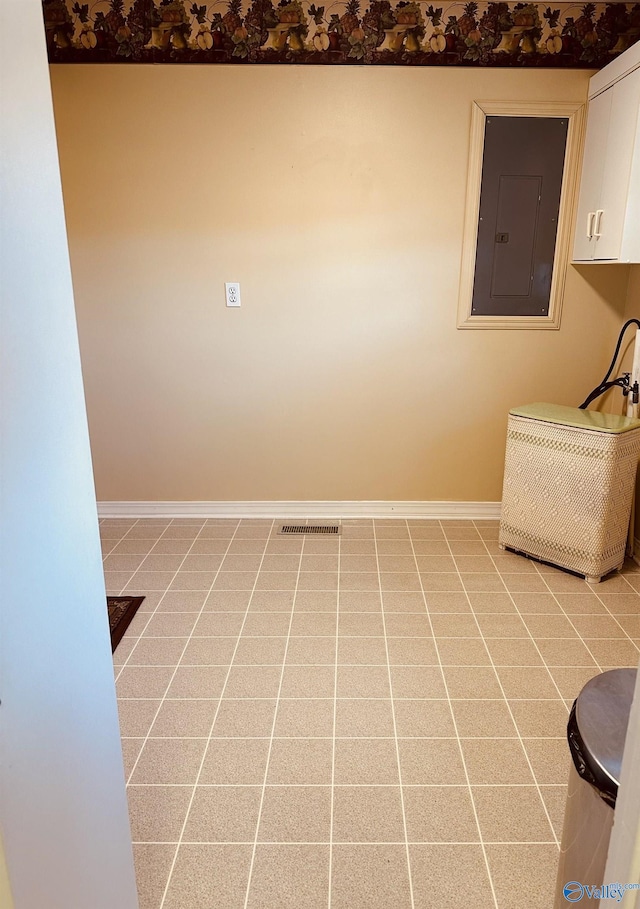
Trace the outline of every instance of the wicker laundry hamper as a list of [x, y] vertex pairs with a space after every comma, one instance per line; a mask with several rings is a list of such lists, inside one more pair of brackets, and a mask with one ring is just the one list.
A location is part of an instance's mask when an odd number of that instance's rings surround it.
[[589, 582], [597, 582], [609, 572], [623, 566], [637, 465], [640, 452], [640, 420], [549, 404], [533, 404], [512, 410], [509, 415], [499, 544], [584, 575]]

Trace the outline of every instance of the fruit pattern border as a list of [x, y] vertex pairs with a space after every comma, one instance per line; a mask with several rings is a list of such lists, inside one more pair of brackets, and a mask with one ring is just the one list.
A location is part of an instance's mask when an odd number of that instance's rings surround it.
[[98, 0], [84, 4], [77, 0], [42, 0], [49, 61], [53, 63], [167, 63], [302, 64], [441, 65], [576, 68], [600, 68], [640, 39], [640, 3], [558, 3], [551, 7], [535, 3], [456, 2], [440, 7], [418, 0], [338, 0], [321, 6], [304, 0], [156, 0]]

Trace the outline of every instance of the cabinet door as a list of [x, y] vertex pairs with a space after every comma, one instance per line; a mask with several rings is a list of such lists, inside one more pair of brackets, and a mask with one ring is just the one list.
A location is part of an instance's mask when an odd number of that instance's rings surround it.
[[581, 261], [593, 259], [596, 239], [587, 235], [593, 232], [596, 211], [601, 208], [600, 202], [607, 147], [607, 141], [613, 96], [613, 87], [595, 97], [589, 104], [583, 165], [574, 244], [574, 260]]
[[602, 212], [598, 229], [601, 236], [596, 239], [594, 259], [603, 260], [619, 260], [628, 202], [631, 171], [634, 153], [640, 96], [640, 68], [616, 83], [606, 94], [613, 93], [609, 122], [606, 154], [599, 208]]

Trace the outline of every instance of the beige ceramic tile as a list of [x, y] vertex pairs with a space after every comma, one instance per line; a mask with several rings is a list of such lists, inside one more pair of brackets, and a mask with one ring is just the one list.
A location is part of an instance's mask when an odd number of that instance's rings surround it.
[[485, 847], [499, 907], [513, 905], [514, 892], [518, 894], [517, 899], [518, 909], [548, 909], [553, 905], [558, 857], [557, 845], [496, 844]]
[[[340, 554], [340, 571], [378, 571], [378, 561], [373, 551], [368, 555], [359, 555], [347, 553]], [[393, 556], [380, 556], [380, 559], [386, 559], [399, 558]], [[404, 556], [407, 560], [412, 561], [412, 556]], [[415, 562], [413, 566], [415, 569]]]
[[[249, 604], [251, 596], [251, 591], [213, 591], [205, 598], [204, 611], [220, 611], [224, 612], [235, 611], [245, 612]], [[172, 594], [172, 596], [177, 596], [180, 594]], [[165, 596], [169, 597], [169, 593]]]
[[386, 624], [387, 633], [389, 633], [389, 623], [387, 619], [383, 624], [383, 617], [381, 611], [369, 613], [361, 612], [345, 612], [341, 611], [339, 615], [338, 625], [339, 634], [343, 636], [383, 636]]
[[118, 700], [118, 711], [121, 736], [128, 737], [143, 737], [148, 734], [161, 701], [153, 699]]
[[567, 794], [567, 787], [563, 785], [561, 786], [543, 786], [539, 787], [553, 826], [557, 838], [561, 841], [563, 828]]
[[[338, 595], [340, 613], [351, 612], [369, 612], [381, 610], [381, 599], [379, 589], [377, 588], [371, 591], [349, 591], [341, 588]], [[390, 594], [385, 596], [385, 604], [388, 596], [402, 596], [402, 594]]]
[[286, 698], [326, 697], [333, 698], [335, 686], [335, 670], [333, 666], [321, 666], [291, 665], [285, 664], [282, 678], [281, 697]]
[[536, 786], [502, 786], [488, 787], [472, 787], [473, 796], [483, 840], [487, 842], [555, 842], [553, 832]]
[[370, 591], [378, 592], [380, 588], [380, 584], [378, 574], [374, 572], [353, 572], [341, 571], [339, 577], [339, 585], [340, 591], [359, 591], [363, 592]]
[[338, 664], [387, 664], [387, 651], [384, 638], [378, 637], [341, 637], [338, 641]]
[[438, 652], [443, 666], [477, 666], [490, 665], [491, 661], [484, 641], [480, 638], [439, 638], [437, 642]]
[[284, 637], [264, 637], [260, 638], [242, 637], [238, 643], [233, 660], [235, 665], [267, 665], [282, 664], [288, 640]]
[[399, 783], [395, 741], [391, 739], [337, 739], [335, 745], [335, 785], [381, 784], [392, 785]]
[[452, 739], [400, 739], [398, 745], [403, 785], [462, 785], [467, 783], [457, 741]]
[[[262, 553], [247, 553], [239, 554], [230, 552], [224, 557], [221, 570], [224, 572], [253, 572], [257, 573], [262, 564], [263, 569], [267, 567], [262, 563]], [[199, 565], [197, 560], [208, 558], [204, 555], [197, 556], [189, 556], [185, 562], [185, 569], [189, 568], [189, 563], [196, 563], [192, 566], [197, 570], [207, 570]]]
[[625, 667], [636, 668], [640, 657], [640, 651], [636, 645], [629, 640], [590, 639], [588, 641], [588, 648], [600, 666], [617, 667], [623, 668]]
[[237, 640], [236, 636], [220, 637], [192, 637], [186, 645], [180, 662], [181, 666], [228, 665], [234, 654]]
[[212, 735], [216, 737], [254, 737], [269, 736], [272, 731], [276, 707], [276, 699], [240, 699], [236, 700], [222, 699], [219, 706]]
[[[591, 667], [555, 667], [550, 669], [550, 673], [562, 697], [572, 701], [576, 698], [585, 684], [593, 677], [598, 674], [598, 670]], [[537, 695], [529, 695], [534, 698]]]
[[527, 738], [523, 739], [526, 751], [538, 784], [562, 784], [566, 781], [569, 769], [570, 755], [566, 737], [566, 733], [560, 738], [555, 739], [549, 738]]
[[199, 784], [250, 785], [263, 784], [269, 746], [269, 739], [253, 739], [249, 740], [235, 739], [213, 739], [208, 745], [199, 780]]
[[337, 609], [338, 597], [336, 592], [330, 591], [305, 591], [297, 590], [295, 596], [295, 609], [296, 613], [316, 612], [326, 612], [335, 613]]
[[480, 630], [473, 614], [433, 614], [431, 619], [434, 635], [439, 638], [480, 638]]
[[219, 702], [217, 698], [210, 699], [201, 698], [197, 699], [164, 699], [151, 730], [151, 736], [176, 737], [199, 737], [208, 736], [211, 730]]
[[490, 638], [486, 640], [486, 645], [495, 666], [522, 666], [533, 667], [542, 665], [543, 661], [537, 648], [531, 640], [518, 639], [502, 640]]
[[480, 613], [477, 617], [478, 624], [482, 633], [485, 638], [529, 638], [529, 633], [525, 624], [520, 616], [515, 614], [498, 614]]
[[206, 738], [194, 739], [159, 738], [154, 739], [148, 738], [145, 744], [131, 779], [131, 783], [152, 784], [194, 784], [196, 780], [207, 742]]
[[256, 786], [197, 786], [195, 792], [183, 836], [184, 842], [252, 842], [255, 837], [261, 798], [261, 788]]
[[333, 851], [332, 876], [332, 904], [333, 909], [410, 909], [411, 903], [406, 846], [394, 845], [372, 845], [335, 845]]
[[227, 672], [226, 666], [180, 666], [175, 670], [175, 674], [167, 691], [167, 696], [171, 698], [218, 698], [222, 693]]
[[425, 737], [430, 738], [454, 736], [456, 734], [448, 700], [401, 700], [395, 699], [394, 707], [397, 735], [401, 737]]
[[506, 700], [479, 700], [453, 701], [453, 708], [458, 734], [463, 737], [507, 737], [516, 735], [516, 730]]
[[468, 591], [468, 597], [471, 607], [476, 614], [488, 613], [495, 614], [513, 614], [517, 611], [513, 601], [510, 595], [503, 591], [492, 591], [488, 592], [478, 591]]
[[438, 665], [438, 657], [433, 638], [387, 638], [387, 645], [389, 665]]
[[279, 691], [282, 672], [281, 668], [277, 666], [231, 666], [224, 691], [226, 697], [233, 698], [270, 698], [277, 697]]
[[136, 879], [138, 891], [139, 909], [157, 909], [161, 902], [172, 866], [177, 846], [169, 844], [145, 843], [143, 844], [134, 844], [133, 851]]
[[235, 636], [241, 631], [245, 617], [243, 612], [203, 612], [199, 617], [193, 629], [193, 636]]
[[337, 610], [332, 612], [325, 613], [319, 612], [296, 612], [293, 617], [290, 632], [292, 636], [329, 636], [335, 634], [338, 626], [338, 619]]
[[462, 583], [459, 575], [453, 572], [431, 573], [421, 572], [420, 576], [423, 589], [427, 595], [428, 601], [430, 592], [451, 591], [463, 591]]
[[450, 786], [411, 786], [404, 789], [404, 804], [407, 827], [407, 837], [410, 842], [478, 842], [479, 836], [468, 787]]
[[158, 843], [178, 842], [187, 813], [193, 790], [191, 786], [177, 786], [128, 786], [127, 793], [131, 826], [131, 834], [133, 842]]
[[422, 593], [407, 591], [385, 591], [383, 598], [383, 604], [385, 613], [425, 613], [425, 599]]
[[626, 638], [626, 633], [619, 623], [615, 618], [604, 615], [573, 615], [572, 621], [578, 633], [581, 637], [587, 641], [592, 638], [615, 639]]
[[[256, 580], [256, 575], [254, 572], [228, 571], [226, 572], [220, 571], [211, 583], [212, 589], [216, 591], [239, 590], [253, 590]], [[174, 586], [174, 589], [181, 589]]]
[[[161, 585], [168, 586], [170, 590], [182, 591], [185, 590], [198, 590], [209, 591], [213, 585], [216, 575], [216, 571], [190, 571], [180, 570], [175, 576], [169, 585]], [[146, 573], [141, 571], [133, 578], [133, 583], [139, 584], [140, 580]], [[158, 573], [163, 575], [166, 573]]]
[[394, 733], [393, 713], [391, 700], [368, 698], [364, 699], [339, 699], [336, 704], [336, 713], [335, 734], [339, 737], [392, 737]]
[[454, 572], [458, 569], [456, 563], [450, 555], [417, 555], [415, 561], [418, 569], [421, 573], [442, 572]]
[[331, 788], [327, 786], [266, 786], [258, 834], [258, 841], [279, 843], [292, 842], [328, 842], [330, 836], [331, 814]]
[[[439, 844], [437, 845], [411, 845], [409, 849], [415, 906], [428, 907], [437, 905], [438, 909], [496, 909], [483, 855], [480, 845], [461, 845]], [[458, 885], [462, 869], [464, 869], [464, 885]]]
[[[129, 666], [175, 666], [180, 658], [188, 641], [188, 637], [173, 637], [165, 638], [143, 637], [136, 640], [128, 662]], [[126, 636], [123, 640], [127, 640]]]
[[404, 840], [404, 830], [400, 786], [337, 786], [334, 792], [333, 821], [333, 841], [346, 843], [363, 842], [398, 842]]
[[275, 612], [271, 611], [262, 613], [258, 612], [252, 612], [247, 615], [242, 628], [242, 634], [246, 637], [271, 637], [286, 636], [289, 632], [291, 620], [291, 611], [279, 612]]
[[274, 735], [280, 737], [308, 737], [329, 736], [333, 735], [334, 708], [333, 698], [324, 699], [285, 699], [281, 698], [278, 704]]
[[563, 700], [515, 700], [509, 703], [517, 726], [521, 736], [542, 737], [556, 737], [565, 735], [568, 718], [568, 711]]
[[536, 573], [522, 572], [524, 573], [502, 573], [501, 577], [507, 590], [511, 593], [528, 593], [549, 594], [549, 589], [542, 577]]
[[482, 699], [503, 697], [497, 674], [491, 666], [473, 667], [475, 666], [463, 667], [446, 666], [442, 669], [450, 698], [473, 699], [478, 698]]
[[337, 698], [390, 698], [389, 675], [387, 666], [359, 666], [339, 665], [337, 669]]
[[550, 671], [543, 667], [498, 667], [497, 673], [505, 695], [509, 699], [524, 699], [549, 698], [554, 699], [558, 697], [558, 691]]
[[116, 693], [119, 698], [160, 698], [164, 696], [174, 671], [173, 667], [145, 667], [125, 666], [119, 675], [116, 684]]
[[313, 665], [334, 665], [336, 660], [336, 637], [315, 637], [308, 638], [297, 637], [289, 639], [286, 656], [286, 665], [302, 664]]
[[252, 593], [249, 608], [249, 612], [276, 611], [274, 612], [290, 611], [293, 606], [295, 595], [293, 590], [287, 591], [256, 590]]
[[249, 845], [195, 844], [184, 844], [179, 847], [177, 858], [165, 900], [162, 909], [198, 909], [211, 906], [211, 893], [215, 894], [216, 902], [227, 909], [243, 909], [253, 848]]
[[324, 909], [328, 902], [329, 874], [329, 849], [328, 845], [259, 844], [256, 850], [247, 909], [271, 909], [276, 906], [280, 909]]
[[[440, 591], [442, 592], [429, 591], [425, 595], [428, 611], [432, 616], [437, 613], [469, 613], [471, 609], [469, 600], [472, 595], [468, 596], [463, 592], [456, 592]], [[411, 611], [420, 611], [418, 610], [408, 610]]]
[[188, 612], [194, 612], [199, 613], [202, 609], [207, 597], [206, 591], [171, 591], [162, 594], [158, 604], [157, 613]]
[[521, 743], [515, 739], [475, 739], [467, 738], [461, 740], [469, 780], [471, 784], [533, 784], [533, 780]]
[[428, 637], [432, 635], [432, 627], [429, 615], [426, 613], [417, 615], [404, 613], [386, 613], [385, 618], [385, 622], [386, 634], [391, 637], [403, 636], [410, 637]]
[[586, 643], [577, 637], [572, 639], [536, 639], [536, 645], [546, 665], [550, 667], [563, 666], [596, 667], [595, 661]]
[[437, 666], [391, 666], [391, 681], [394, 698], [444, 698], [447, 694], [444, 683], [441, 669]]
[[332, 743], [331, 739], [274, 739], [270, 756], [267, 783], [272, 784], [297, 785], [328, 785], [331, 781]]

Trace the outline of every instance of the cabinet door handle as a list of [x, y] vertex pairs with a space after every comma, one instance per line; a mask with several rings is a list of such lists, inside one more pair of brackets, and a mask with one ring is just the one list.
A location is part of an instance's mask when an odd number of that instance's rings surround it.
[[601, 222], [603, 214], [603, 210], [597, 210], [595, 214], [596, 215], [595, 220], [595, 224], [593, 236], [597, 239], [597, 238], [601, 237], [600, 226], [601, 228]]
[[593, 227], [595, 216], [595, 212], [589, 212], [587, 216], [587, 223], [586, 234], [588, 239], [593, 239]]

